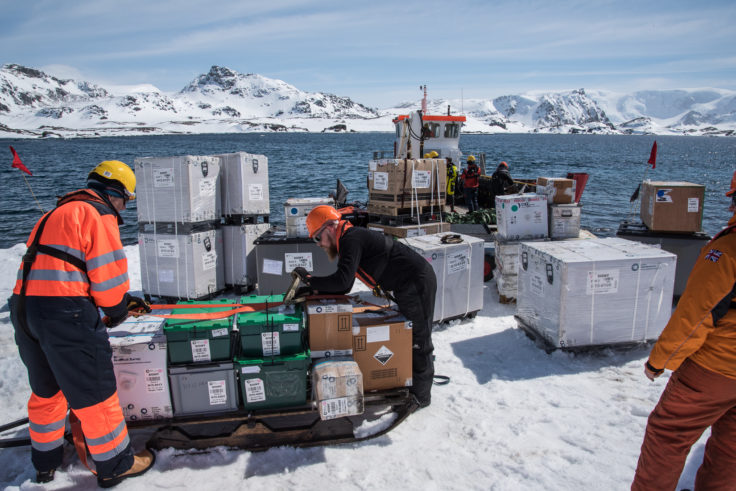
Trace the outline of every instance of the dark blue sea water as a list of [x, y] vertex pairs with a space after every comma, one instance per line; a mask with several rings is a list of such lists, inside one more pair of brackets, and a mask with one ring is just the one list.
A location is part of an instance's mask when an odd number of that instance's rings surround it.
[[[22, 140], [0, 139], [0, 155], [5, 155], [5, 165], [0, 164], [0, 177], [3, 191], [0, 197], [0, 236], [3, 248], [25, 241], [30, 230], [41, 214], [29, 192], [20, 171], [11, 167], [12, 157], [7, 145], [13, 145], [34, 176], [28, 179], [42, 206], [48, 211], [55, 203], [56, 196], [84, 186], [87, 173], [101, 160], [116, 159], [132, 165], [135, 158], [145, 156], [200, 155], [243, 151], [267, 155], [269, 162], [272, 223], [283, 223], [283, 202], [290, 197], [326, 196], [335, 187], [336, 177], [342, 179], [350, 191], [349, 200], [367, 201], [366, 176], [372, 151], [392, 149], [394, 133], [340, 134], [268, 134], [177, 135], [60, 140]], [[712, 235], [722, 227], [731, 215], [727, 210], [728, 201], [724, 196], [736, 165], [736, 138], [579, 135], [525, 135], [462, 135], [460, 147], [465, 154], [485, 152], [491, 168], [502, 159], [509, 163], [512, 175], [517, 178], [535, 178], [539, 176], [564, 177], [567, 172], [587, 172], [591, 176], [583, 195], [583, 226], [604, 235], [613, 235], [619, 224], [630, 212], [629, 198], [644, 175], [652, 143], [656, 138], [659, 149], [656, 169], [647, 171], [646, 177], [656, 180], [690, 181], [707, 186], [703, 230]], [[121, 228], [124, 244], [137, 242], [135, 201], [124, 213], [125, 225]]]

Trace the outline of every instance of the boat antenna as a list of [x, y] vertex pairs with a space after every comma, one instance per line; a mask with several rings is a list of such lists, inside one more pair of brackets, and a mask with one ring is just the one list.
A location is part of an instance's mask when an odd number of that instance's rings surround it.
[[423, 90], [422, 109], [422, 114], [426, 114], [427, 112], [427, 88], [426, 84], [424, 85], [420, 85], [420, 90]]

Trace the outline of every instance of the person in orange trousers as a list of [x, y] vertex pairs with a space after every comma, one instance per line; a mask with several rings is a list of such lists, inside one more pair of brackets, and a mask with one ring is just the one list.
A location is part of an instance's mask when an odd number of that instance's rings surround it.
[[[689, 277], [687, 285], [674, 313], [652, 350], [644, 368], [647, 377], [652, 381], [667, 369], [674, 370], [658, 403], [650, 415], [633, 483], [631, 489], [635, 491], [665, 491], [675, 489], [690, 449], [707, 428], [711, 427], [711, 434], [706, 444], [703, 462], [696, 474], [695, 490], [736, 490], [736, 304], [733, 300], [736, 296], [736, 214], [728, 221], [728, 226], [703, 248]], [[734, 172], [730, 190], [725, 194], [731, 198], [730, 211], [736, 212], [736, 172]]]
[[[154, 464], [155, 456], [147, 449], [134, 456], [118, 396], [112, 361], [112, 353], [106, 328], [120, 324], [132, 309], [151, 310], [146, 302], [127, 293], [129, 287], [127, 264], [118, 228], [122, 221], [120, 213], [134, 196], [136, 181], [134, 172], [121, 161], [103, 161], [90, 172], [86, 188], [68, 194], [59, 199], [57, 207], [43, 216], [31, 232], [9, 306], [20, 356], [27, 369], [32, 392], [28, 404], [29, 430], [31, 441], [31, 459], [36, 471], [36, 482], [53, 481], [55, 471], [62, 463], [65, 426], [68, 406], [80, 421], [87, 447], [95, 464], [99, 486], [109, 487], [148, 470]], [[109, 321], [104, 325], [97, 309], [102, 309]]]

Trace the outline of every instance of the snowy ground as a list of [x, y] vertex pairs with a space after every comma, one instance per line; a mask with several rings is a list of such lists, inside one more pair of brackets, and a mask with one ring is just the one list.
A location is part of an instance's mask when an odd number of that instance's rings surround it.
[[[121, 483], [118, 489], [261, 489], [280, 490], [303, 489], [408, 489], [437, 490], [457, 489], [532, 490], [628, 490], [633, 475], [648, 415], [661, 394], [670, 372], [651, 384], [641, 372], [650, 347], [578, 355], [556, 352], [548, 355], [517, 329], [513, 317], [515, 306], [499, 304], [494, 281], [485, 284], [484, 308], [475, 319], [435, 328], [436, 372], [452, 377], [451, 385], [435, 387], [431, 406], [416, 413], [388, 434], [362, 443], [302, 449], [284, 447], [256, 453], [216, 448], [207, 453], [165, 450], [158, 453], [155, 467], [144, 476]], [[0, 401], [4, 409], [0, 425], [24, 417], [29, 390], [25, 370], [17, 354], [6, 304], [0, 310]], [[35, 473], [30, 462], [30, 448], [0, 449], [0, 486], [6, 489], [32, 489], [40, 487], [32, 482]], [[47, 489], [96, 489], [96, 480], [78, 460], [71, 447], [67, 445], [65, 463]], [[0, 299], [10, 295], [24, 246], [19, 245], [0, 251]], [[702, 460], [705, 436], [693, 448], [678, 488], [692, 487], [696, 470]], [[137, 246], [127, 247], [133, 290], [141, 290]], [[142, 448], [143, 435], [134, 436], [134, 446]], [[15, 429], [1, 436], [13, 436]]]

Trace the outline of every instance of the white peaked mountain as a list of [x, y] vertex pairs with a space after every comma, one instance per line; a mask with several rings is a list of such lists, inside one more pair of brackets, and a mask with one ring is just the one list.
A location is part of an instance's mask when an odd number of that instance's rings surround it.
[[[379, 110], [367, 107], [348, 98], [320, 92], [305, 92], [285, 82], [255, 74], [241, 74], [224, 67], [214, 66], [208, 72], [197, 77], [179, 92], [165, 93], [150, 85], [126, 87], [104, 87], [85, 81], [57, 78], [39, 70], [15, 64], [6, 64], [0, 70], [0, 137], [71, 137], [149, 134], [288, 131], [333, 132], [356, 131], [393, 131], [391, 119], [397, 115], [421, 108], [418, 100]], [[463, 113], [468, 117], [464, 132], [483, 133], [570, 133], [736, 135], [736, 91], [721, 89], [652, 90], [624, 94], [601, 90], [578, 89], [566, 92], [537, 92], [486, 99], [451, 100], [437, 99], [429, 101], [428, 113]]]

